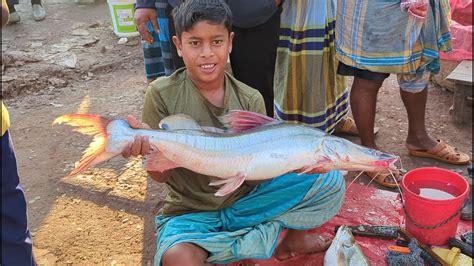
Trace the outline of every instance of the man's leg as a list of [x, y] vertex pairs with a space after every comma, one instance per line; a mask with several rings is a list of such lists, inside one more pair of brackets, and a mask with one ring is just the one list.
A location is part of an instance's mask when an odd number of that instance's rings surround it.
[[428, 94], [428, 89], [426, 88], [420, 92], [414, 93], [400, 90], [401, 97], [405, 106], [407, 112], [409, 125], [408, 131], [408, 135], [406, 140], [406, 144], [409, 149], [422, 150], [429, 150], [436, 146], [437, 142], [429, 136], [426, 130], [425, 121], [425, 115], [426, 105]]
[[248, 29], [232, 27], [235, 34], [232, 53], [230, 54], [230, 58], [233, 75], [240, 81], [258, 90], [263, 96], [268, 117], [273, 117], [274, 103], [273, 81], [275, 69], [276, 55], [279, 40], [280, 20], [281, 10], [278, 10], [268, 21], [261, 25]]
[[374, 126], [375, 118], [377, 95], [380, 88], [384, 80], [371, 80], [354, 77], [354, 79], [350, 95], [351, 110], [356, 124], [359, 131], [359, 135], [361, 140], [361, 145], [371, 148], [377, 149], [377, 146], [375, 142]]
[[[171, 55], [170, 58], [171, 58], [174, 70], [178, 69], [179, 68], [185, 67], [184, 62], [180, 56], [178, 55], [176, 47], [174, 43], [175, 42], [170, 41], [170, 51]], [[174, 26], [174, 22], [172, 14], [173, 7], [169, 4], [168, 7], [166, 11], [167, 12], [166, 14], [169, 21], [168, 26], [169, 35], [170, 39], [177, 34], [176, 33]]]
[[416, 77], [405, 75], [398, 75], [398, 80], [400, 87], [400, 92], [408, 115], [409, 125], [408, 135], [406, 141], [406, 145], [411, 156], [428, 157], [448, 163], [457, 164], [468, 164], [471, 159], [469, 155], [459, 151], [455, 148], [441, 141], [437, 141], [429, 136], [426, 130], [425, 123], [425, 113], [428, 94], [427, 86], [429, 82], [430, 72], [421, 70], [416, 73]]
[[170, 248], [170, 249], [165, 252], [162, 258], [162, 263], [164, 266], [187, 265], [192, 266], [211, 265], [206, 262], [208, 255], [209, 255], [207, 251], [194, 244], [190, 243], [180, 243]]

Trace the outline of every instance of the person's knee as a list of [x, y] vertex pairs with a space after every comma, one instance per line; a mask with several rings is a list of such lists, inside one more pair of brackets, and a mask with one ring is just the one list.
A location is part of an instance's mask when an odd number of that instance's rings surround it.
[[332, 171], [328, 174], [332, 175], [328, 178], [330, 178], [331, 182], [327, 183], [327, 189], [330, 189], [331, 192], [330, 195], [333, 199], [333, 201], [339, 202], [343, 200], [345, 193], [345, 179], [341, 171], [340, 171], [334, 170], [336, 171]]
[[205, 264], [208, 255], [205, 250], [193, 244], [189, 243], [181, 243], [172, 247], [164, 253], [162, 260], [162, 264], [166, 266], [167, 265], [173, 266], [176, 265], [201, 265]]

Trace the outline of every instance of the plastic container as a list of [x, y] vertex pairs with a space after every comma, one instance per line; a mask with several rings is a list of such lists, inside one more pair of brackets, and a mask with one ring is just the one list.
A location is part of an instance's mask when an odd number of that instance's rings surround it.
[[114, 33], [119, 37], [134, 37], [139, 35], [138, 31], [134, 23], [134, 0], [107, 0], [107, 1], [112, 19]]
[[[468, 195], [469, 189], [469, 185], [465, 178], [454, 172], [441, 168], [428, 167], [424, 168], [418, 168], [410, 171], [403, 177], [402, 184], [402, 191], [404, 199], [405, 217], [406, 229], [415, 237], [424, 244], [433, 245], [445, 245], [448, 239], [454, 237], [456, 232], [460, 217], [460, 211]], [[424, 191], [435, 191], [434, 197], [428, 197]], [[451, 198], [448, 199], [442, 198], [448, 194]]]

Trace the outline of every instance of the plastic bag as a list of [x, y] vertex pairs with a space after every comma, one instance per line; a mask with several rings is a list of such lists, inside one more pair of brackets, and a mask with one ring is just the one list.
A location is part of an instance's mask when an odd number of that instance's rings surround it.
[[441, 59], [452, 61], [473, 60], [472, 41], [473, 28], [472, 25], [472, 0], [450, 0], [451, 14], [451, 20], [450, 31], [452, 38], [453, 47], [453, 51], [449, 53], [441, 53]]

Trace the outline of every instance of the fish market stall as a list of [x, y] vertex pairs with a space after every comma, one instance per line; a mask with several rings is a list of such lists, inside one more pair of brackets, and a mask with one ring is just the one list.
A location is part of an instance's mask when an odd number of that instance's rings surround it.
[[[405, 223], [401, 201], [398, 193], [379, 189], [371, 185], [354, 183], [347, 190], [344, 204], [338, 215], [337, 215], [322, 227], [312, 230], [312, 233], [319, 233], [328, 238], [332, 239], [335, 234], [335, 227], [339, 225], [378, 225], [399, 226], [403, 227]], [[395, 245], [395, 240], [372, 237], [354, 236], [355, 240], [360, 246], [362, 251], [371, 265], [387, 265], [385, 258], [388, 252], [388, 248]], [[290, 266], [299, 265], [310, 266], [323, 265], [325, 252], [321, 252], [316, 254], [299, 256], [283, 261], [279, 261], [274, 258], [266, 260], [245, 260], [230, 264], [233, 266], [248, 266], [252, 265], [267, 266]], [[458, 239], [461, 234], [472, 230], [472, 222], [461, 220], [458, 226], [456, 235]], [[348, 185], [351, 180], [346, 179]]]

